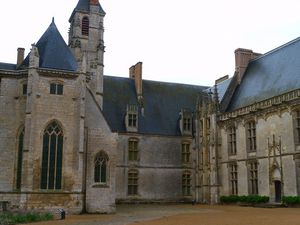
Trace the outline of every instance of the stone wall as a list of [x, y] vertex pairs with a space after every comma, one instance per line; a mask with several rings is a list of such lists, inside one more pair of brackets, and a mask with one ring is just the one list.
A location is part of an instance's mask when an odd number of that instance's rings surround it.
[[[195, 150], [192, 149], [191, 137], [176, 137], [132, 134], [128, 133], [126, 134], [119, 134], [117, 154], [116, 195], [117, 201], [124, 202], [174, 202], [186, 200], [189, 201], [194, 199], [194, 162]], [[128, 182], [128, 171], [135, 168], [138, 172], [138, 195], [130, 196], [129, 197], [127, 188]], [[182, 173], [187, 170], [192, 173], [192, 195], [188, 197], [184, 197], [182, 194]], [[128, 141], [130, 138], [134, 138], [138, 140], [138, 161], [128, 161]], [[186, 141], [190, 142], [191, 159], [191, 163], [183, 165], [181, 159], [181, 142]]]

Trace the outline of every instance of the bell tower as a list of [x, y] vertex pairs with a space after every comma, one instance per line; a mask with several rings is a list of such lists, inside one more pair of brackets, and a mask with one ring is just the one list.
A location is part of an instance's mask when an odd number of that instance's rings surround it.
[[104, 29], [103, 24], [105, 13], [100, 4], [98, 0], [79, 0], [77, 5], [73, 11], [69, 20], [70, 24], [69, 37], [69, 45], [78, 63], [79, 70], [86, 73], [88, 86], [93, 93], [95, 97], [101, 108], [102, 108], [103, 84], [103, 72], [104, 66], [103, 61], [103, 57], [105, 49], [103, 38]]

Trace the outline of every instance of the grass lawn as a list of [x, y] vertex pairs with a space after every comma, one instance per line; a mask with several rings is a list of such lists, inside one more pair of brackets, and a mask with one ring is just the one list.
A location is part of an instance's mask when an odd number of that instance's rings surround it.
[[53, 220], [53, 215], [50, 213], [39, 213], [33, 212], [21, 213], [1, 212], [0, 215], [0, 225], [12, 225], [21, 223], [25, 223], [41, 221], [49, 220]]

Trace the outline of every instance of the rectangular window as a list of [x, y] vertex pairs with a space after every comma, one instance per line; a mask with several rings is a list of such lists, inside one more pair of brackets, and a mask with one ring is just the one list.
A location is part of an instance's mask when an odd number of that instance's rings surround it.
[[256, 126], [255, 121], [250, 121], [252, 122], [247, 123], [247, 131], [246, 135], [247, 139], [247, 148], [248, 152], [252, 152], [256, 151]]
[[191, 118], [183, 118], [183, 130], [186, 131], [190, 132], [191, 130]]
[[137, 161], [138, 159], [138, 141], [136, 140], [131, 140], [133, 139], [129, 140], [128, 145], [128, 160], [131, 161]]
[[137, 115], [134, 113], [129, 113], [128, 116], [128, 126], [131, 127], [136, 127], [137, 125]]
[[189, 163], [190, 161], [190, 153], [191, 155], [190, 150], [190, 144], [188, 143], [182, 143], [182, 163]]
[[50, 85], [50, 94], [61, 95], [63, 95], [63, 86], [62, 84], [52, 83]]
[[248, 170], [249, 168], [249, 194], [252, 195], [258, 195], [258, 163], [256, 162], [250, 162], [249, 165]]
[[22, 93], [23, 95], [27, 95], [27, 84], [23, 84], [22, 87]]
[[130, 170], [128, 173], [128, 195], [137, 195], [138, 193], [138, 172], [135, 170]]
[[183, 172], [182, 181], [182, 188], [183, 196], [190, 196], [191, 194], [191, 173], [189, 172], [185, 172], [184, 174]]
[[300, 144], [300, 110], [296, 112], [296, 122], [295, 120], [296, 124], [296, 143], [299, 144]]
[[228, 139], [228, 145], [229, 151], [229, 155], [236, 155], [236, 128], [233, 126], [229, 128]]
[[236, 163], [232, 163], [234, 164], [229, 164], [229, 174], [230, 190], [230, 194], [233, 195], [238, 195], [238, 168]]

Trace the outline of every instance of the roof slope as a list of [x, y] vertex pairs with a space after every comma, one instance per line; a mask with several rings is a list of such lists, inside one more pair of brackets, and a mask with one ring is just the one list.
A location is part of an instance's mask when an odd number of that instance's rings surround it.
[[[79, 0], [77, 5], [73, 11], [70, 17], [69, 21], [70, 23], [76, 11], [90, 12], [90, 0]], [[99, 2], [98, 3], [99, 9], [99, 13], [103, 15], [105, 15], [106, 14]]]
[[227, 111], [231, 111], [275, 96], [300, 88], [300, 38], [298, 38], [251, 61], [248, 66], [241, 83], [237, 88], [229, 105]]
[[1, 63], [0, 61], [0, 70], [16, 70], [16, 64], [6, 63]]
[[[51, 24], [39, 40], [36, 45], [38, 49], [40, 57], [40, 68], [48, 68], [61, 70], [76, 71], [77, 69], [77, 63], [73, 55], [57, 28], [53, 20]], [[29, 53], [23, 63], [23, 65], [29, 66]]]
[[[170, 83], [143, 80], [144, 115], [143, 117], [139, 111], [139, 118], [138, 122], [139, 126], [138, 132], [146, 134], [181, 135], [178, 122], [180, 118], [179, 114], [182, 109], [188, 109], [192, 111], [195, 111], [197, 101], [202, 92], [206, 87], [190, 85]], [[126, 110], [127, 104], [133, 104], [138, 105], [135, 89], [134, 80], [127, 78], [104, 76], [104, 93], [103, 112], [113, 132], [126, 132], [125, 121]]]

